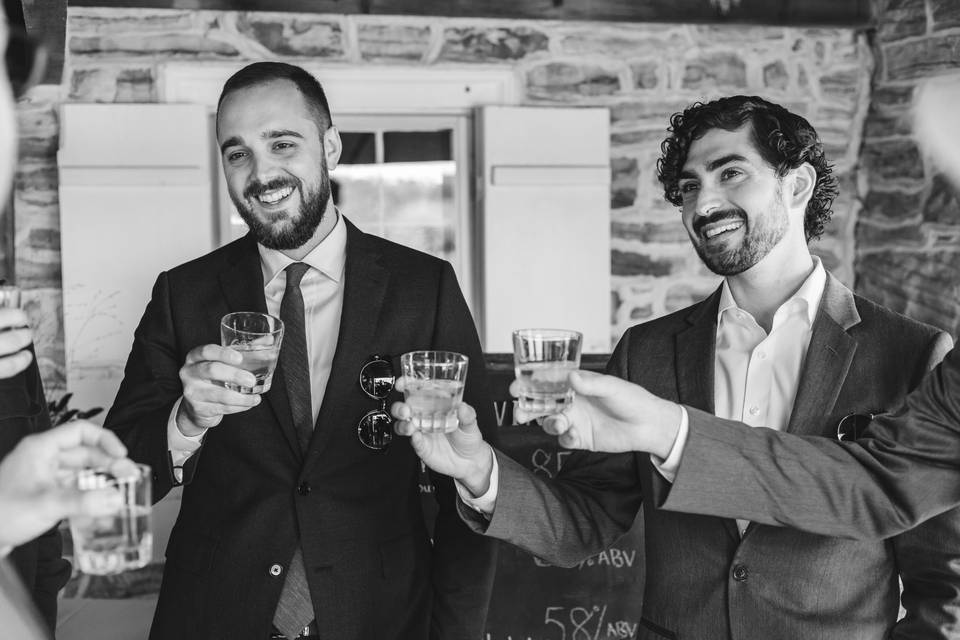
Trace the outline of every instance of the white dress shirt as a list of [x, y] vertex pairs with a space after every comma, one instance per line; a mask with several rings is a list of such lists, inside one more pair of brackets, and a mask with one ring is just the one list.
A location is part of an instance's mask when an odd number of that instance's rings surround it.
[[[714, 413], [719, 417], [743, 422], [751, 426], [762, 426], [783, 431], [789, 423], [805, 358], [826, 282], [826, 274], [819, 257], [813, 256], [814, 268], [795, 294], [783, 303], [775, 312], [769, 335], [752, 316], [738, 306], [725, 280], [723, 284], [718, 311], [714, 371]], [[684, 409], [677, 438], [666, 460], [651, 456], [654, 466], [671, 483], [677, 472], [688, 435], [688, 418]], [[737, 520], [741, 535], [749, 522]]]
[[[338, 340], [343, 301], [347, 236], [346, 225], [337, 211], [337, 223], [325, 239], [300, 261], [310, 266], [301, 281], [300, 286], [304, 302], [306, 340], [310, 370], [312, 415], [315, 423], [322, 403], [325, 389], [331, 373], [333, 358]], [[286, 267], [295, 261], [279, 251], [267, 248], [258, 243], [264, 286], [264, 294], [268, 313], [279, 317], [281, 304], [286, 283]], [[182, 397], [174, 405], [168, 421], [168, 444], [177, 482], [183, 481], [180, 467], [200, 447], [205, 433], [192, 437], [183, 435], [176, 425], [176, 417]]]

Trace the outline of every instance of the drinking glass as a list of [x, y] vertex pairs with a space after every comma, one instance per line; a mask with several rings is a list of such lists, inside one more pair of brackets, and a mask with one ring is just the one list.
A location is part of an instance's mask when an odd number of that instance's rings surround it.
[[257, 383], [251, 387], [243, 386], [230, 382], [222, 382], [226, 388], [246, 394], [263, 394], [271, 388], [272, 380], [278, 359], [283, 335], [283, 322], [278, 318], [268, 314], [256, 312], [233, 312], [222, 317], [221, 324], [221, 344], [237, 351], [242, 355], [242, 361], [239, 367], [254, 374]]
[[108, 468], [86, 469], [80, 471], [73, 479], [76, 488], [83, 491], [108, 489], [118, 491], [122, 499], [120, 509], [113, 514], [102, 516], [75, 516], [70, 518], [69, 525], [73, 541], [75, 560], [80, 571], [89, 574], [102, 575], [113, 574], [146, 566], [152, 558], [153, 539], [151, 525], [152, 483], [150, 466], [123, 460]]
[[459, 353], [444, 351], [414, 351], [401, 355], [401, 366], [403, 377], [405, 402], [411, 410], [410, 420], [413, 426], [425, 432], [451, 432], [458, 428], [457, 409], [462, 400], [468, 366], [468, 357]]
[[575, 331], [552, 329], [521, 329], [513, 332], [515, 374], [519, 384], [518, 404], [520, 409], [530, 414], [543, 415], [558, 413], [573, 400], [574, 393], [570, 386], [568, 378], [570, 372], [579, 368], [581, 352], [582, 334]]

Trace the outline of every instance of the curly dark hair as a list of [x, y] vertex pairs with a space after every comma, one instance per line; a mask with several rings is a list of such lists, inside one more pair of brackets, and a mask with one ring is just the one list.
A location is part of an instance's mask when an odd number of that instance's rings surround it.
[[778, 178], [806, 162], [815, 169], [817, 178], [813, 193], [805, 212], [804, 228], [807, 241], [819, 237], [832, 215], [831, 205], [838, 193], [838, 182], [833, 173], [833, 166], [826, 160], [818, 134], [806, 119], [760, 97], [739, 95], [719, 99], [705, 103], [698, 102], [671, 117], [668, 137], [661, 144], [661, 156], [657, 163], [658, 178], [663, 186], [665, 199], [676, 206], [683, 204], [677, 183], [691, 144], [712, 129], [736, 130], [748, 122], [751, 126], [754, 145], [761, 157], [773, 167]]

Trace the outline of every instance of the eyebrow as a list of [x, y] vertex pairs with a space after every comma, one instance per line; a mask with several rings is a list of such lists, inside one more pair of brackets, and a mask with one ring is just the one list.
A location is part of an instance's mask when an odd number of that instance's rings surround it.
[[[261, 136], [262, 139], [274, 139], [284, 137], [294, 137], [300, 139], [304, 139], [304, 136], [296, 131], [285, 129], [281, 129], [279, 130], [271, 130], [264, 132]], [[243, 143], [242, 138], [238, 136], [234, 136], [224, 141], [220, 146], [220, 150], [222, 154], [228, 147], [242, 145]]]
[[[741, 162], [749, 162], [748, 158], [739, 154], [734, 153], [732, 154], [728, 154], [717, 159], [710, 161], [706, 166], [707, 173], [712, 171], [731, 162], [743, 161]], [[695, 173], [688, 170], [684, 170], [679, 173], [678, 179], [694, 179], [698, 176]]]

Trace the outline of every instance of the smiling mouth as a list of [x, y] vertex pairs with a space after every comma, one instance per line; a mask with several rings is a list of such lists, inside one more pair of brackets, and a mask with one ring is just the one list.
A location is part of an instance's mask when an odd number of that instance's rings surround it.
[[257, 196], [256, 197], [257, 201], [262, 205], [271, 206], [275, 205], [283, 201], [293, 193], [294, 188], [290, 186], [286, 186], [281, 188], [265, 191]]
[[702, 235], [707, 241], [717, 237], [737, 230], [744, 226], [744, 220], [731, 220], [725, 222], [709, 225], [703, 230]]

